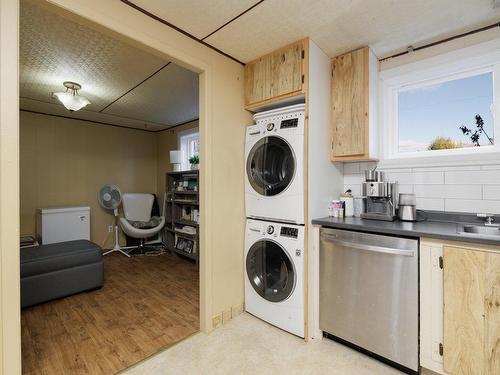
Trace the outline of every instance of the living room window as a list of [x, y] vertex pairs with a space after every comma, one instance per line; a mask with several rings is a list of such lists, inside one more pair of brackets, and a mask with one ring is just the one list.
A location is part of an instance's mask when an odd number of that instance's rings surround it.
[[399, 67], [381, 73], [382, 95], [382, 155], [385, 162], [411, 159], [415, 162], [424, 159], [438, 163], [443, 160], [476, 159], [494, 155], [499, 158], [500, 142], [495, 142], [495, 136], [500, 135], [500, 122], [495, 114], [499, 112], [500, 85], [496, 77], [500, 77], [500, 55], [498, 48], [476, 55], [481, 48], [475, 47]]
[[179, 139], [178, 139], [182, 156], [182, 162], [181, 164], [182, 170], [188, 170], [190, 167], [189, 159], [195, 155], [199, 155], [199, 144], [200, 144], [198, 127], [194, 129], [190, 129], [183, 132], [179, 133]]

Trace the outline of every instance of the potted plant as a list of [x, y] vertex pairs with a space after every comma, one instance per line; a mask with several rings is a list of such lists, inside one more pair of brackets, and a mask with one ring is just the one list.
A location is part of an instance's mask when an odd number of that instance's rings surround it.
[[194, 155], [188, 159], [191, 165], [191, 170], [195, 170], [199, 169], [199, 157], [198, 155]]

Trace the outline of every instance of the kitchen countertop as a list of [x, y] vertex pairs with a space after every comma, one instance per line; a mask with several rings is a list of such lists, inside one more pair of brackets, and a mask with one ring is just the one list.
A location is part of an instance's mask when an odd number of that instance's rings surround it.
[[[353, 230], [371, 233], [397, 235], [411, 237], [422, 237], [465, 242], [477, 243], [500, 246], [500, 236], [498, 239], [489, 237], [468, 234], [466, 235], [459, 233], [459, 228], [467, 223], [460, 222], [429, 220], [414, 222], [404, 222], [396, 220], [392, 222], [364, 219], [357, 217], [347, 217], [342, 219], [330, 217], [325, 217], [312, 220], [312, 224], [319, 225], [330, 228]], [[477, 223], [472, 224], [477, 225]]]

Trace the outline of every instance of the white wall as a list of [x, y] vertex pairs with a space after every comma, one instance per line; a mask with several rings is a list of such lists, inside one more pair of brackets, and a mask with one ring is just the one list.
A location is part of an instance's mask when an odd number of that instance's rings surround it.
[[[386, 169], [386, 180], [391, 181], [398, 181], [400, 192], [414, 193], [417, 198], [417, 208], [427, 210], [476, 213], [481, 212], [500, 214], [500, 162], [496, 165], [489, 165], [417, 168]], [[377, 163], [346, 163], [344, 167], [344, 188], [352, 190], [355, 196], [361, 194], [361, 184], [364, 180], [363, 171], [369, 167], [373, 168]]]
[[308, 137], [308, 214], [309, 218], [323, 217], [328, 215], [328, 204], [333, 199], [337, 199], [342, 190], [343, 168], [342, 163], [334, 163], [330, 161], [331, 145], [330, 105], [331, 101], [330, 70], [330, 59], [313, 41], [309, 39], [309, 93], [308, 102], [309, 114]]
[[[330, 59], [313, 41], [309, 39], [309, 88], [308, 105], [309, 111], [308, 134], [308, 218], [311, 219], [328, 216], [328, 204], [332, 199], [336, 199], [342, 191], [343, 185], [343, 164], [330, 162], [331, 143], [330, 106], [331, 101], [330, 78]], [[319, 328], [319, 249], [317, 245], [319, 241], [318, 232], [314, 230], [309, 219], [308, 232], [308, 284], [309, 288], [308, 309], [308, 338], [321, 338], [321, 332]]]

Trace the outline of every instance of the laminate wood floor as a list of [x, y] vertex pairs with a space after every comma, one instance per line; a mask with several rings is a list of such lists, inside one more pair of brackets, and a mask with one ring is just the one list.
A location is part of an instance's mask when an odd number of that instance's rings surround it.
[[79, 294], [25, 309], [21, 313], [23, 374], [111, 374], [116, 373], [191, 335], [199, 330], [199, 291], [197, 266], [186, 260], [169, 255], [127, 258], [119, 254], [111, 254], [105, 258], [105, 281], [102, 289]]

